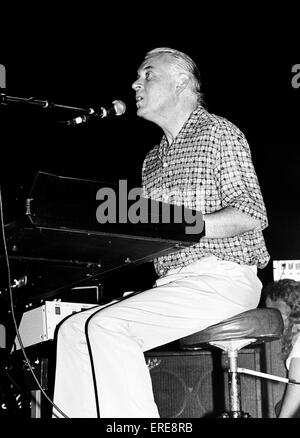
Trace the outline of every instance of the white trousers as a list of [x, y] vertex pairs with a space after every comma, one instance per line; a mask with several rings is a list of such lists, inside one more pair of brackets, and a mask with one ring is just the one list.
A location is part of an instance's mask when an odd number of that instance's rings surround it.
[[[57, 344], [57, 357], [54, 394], [54, 402], [68, 418], [93, 418], [99, 416], [105, 418], [158, 418], [159, 414], [154, 400], [150, 375], [143, 352], [186, 336], [234, 315], [256, 307], [259, 302], [262, 285], [256, 274], [256, 267], [242, 266], [232, 262], [221, 261], [210, 255], [186, 267], [170, 271], [168, 275], [158, 280], [156, 286], [152, 289], [126, 297], [120, 301], [89, 309], [73, 315], [64, 321], [58, 331]], [[61, 413], [54, 408], [53, 417], [64, 417]]]

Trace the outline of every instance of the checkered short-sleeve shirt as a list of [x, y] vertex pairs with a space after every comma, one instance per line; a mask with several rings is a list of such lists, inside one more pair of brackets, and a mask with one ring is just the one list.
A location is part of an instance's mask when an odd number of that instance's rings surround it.
[[270, 258], [265, 245], [262, 231], [268, 224], [266, 211], [258, 181], [252, 161], [250, 149], [244, 135], [235, 125], [223, 118], [207, 112], [200, 104], [192, 113], [171, 145], [169, 146], [166, 137], [147, 154], [143, 164], [142, 175], [144, 196], [160, 201], [164, 199], [161, 194], [168, 194], [168, 203], [181, 204], [190, 209], [199, 210], [204, 214], [212, 213], [229, 206], [236, 208], [260, 220], [261, 228], [232, 237], [220, 238], [201, 238], [200, 242], [189, 247], [154, 260], [155, 269], [159, 276], [163, 276], [171, 269], [185, 266], [207, 255], [214, 255], [220, 259], [236, 262], [240, 264], [253, 265], [262, 268], [266, 266]]

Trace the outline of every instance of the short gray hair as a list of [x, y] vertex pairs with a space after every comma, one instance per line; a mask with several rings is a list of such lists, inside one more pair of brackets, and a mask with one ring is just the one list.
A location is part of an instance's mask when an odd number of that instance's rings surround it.
[[165, 54], [170, 55], [174, 62], [175, 66], [189, 74], [191, 78], [191, 83], [192, 87], [191, 88], [192, 92], [196, 95], [198, 103], [202, 103], [203, 97], [201, 90], [201, 79], [199, 70], [197, 66], [193, 60], [186, 54], [178, 50], [166, 47], [160, 47], [151, 50], [146, 53], [145, 58], [146, 59], [150, 58], [154, 56], [157, 56]]

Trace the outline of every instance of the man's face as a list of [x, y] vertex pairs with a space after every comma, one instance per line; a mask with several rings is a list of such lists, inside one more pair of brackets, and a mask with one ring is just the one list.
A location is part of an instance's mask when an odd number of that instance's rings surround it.
[[138, 77], [132, 86], [136, 93], [137, 115], [154, 122], [163, 118], [169, 113], [169, 109], [175, 106], [176, 100], [176, 83], [177, 75], [173, 68], [168, 55], [164, 54], [165, 55], [157, 55], [149, 58], [143, 62], [138, 71]]

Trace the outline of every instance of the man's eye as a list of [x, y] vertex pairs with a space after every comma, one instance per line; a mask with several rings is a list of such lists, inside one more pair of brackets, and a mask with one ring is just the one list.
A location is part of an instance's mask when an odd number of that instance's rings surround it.
[[147, 80], [151, 78], [151, 73], [150, 72], [146, 72], [145, 77]]

